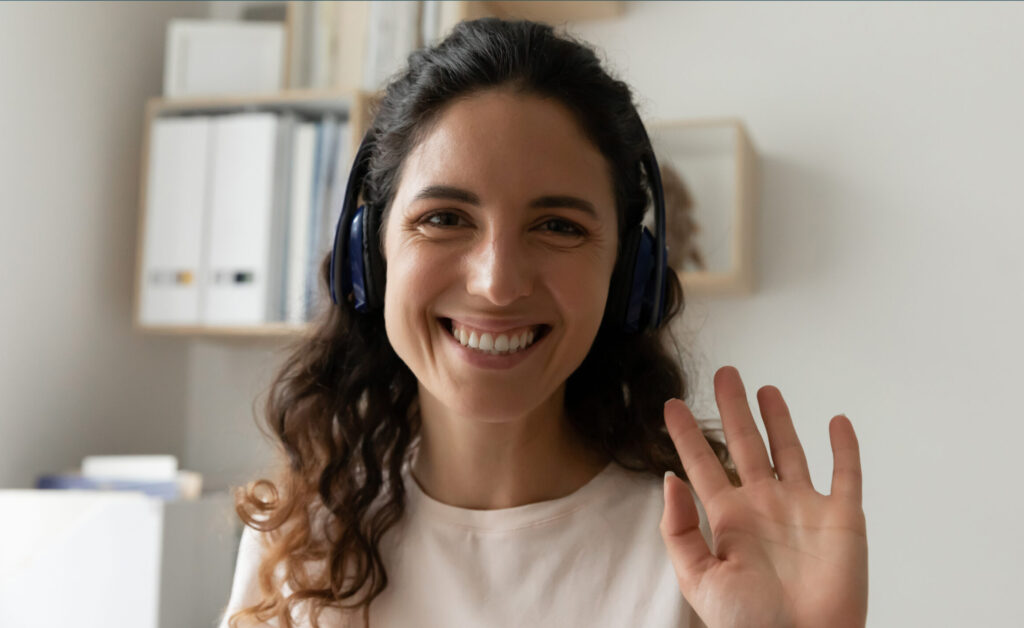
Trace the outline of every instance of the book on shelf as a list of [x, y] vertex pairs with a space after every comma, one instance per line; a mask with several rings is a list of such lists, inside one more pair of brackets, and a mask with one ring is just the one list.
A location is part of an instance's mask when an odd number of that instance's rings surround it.
[[175, 456], [89, 456], [84, 459], [80, 469], [60, 473], [44, 474], [38, 477], [36, 483], [36, 489], [92, 490], [109, 491], [134, 491], [165, 500], [196, 500], [202, 495], [202, 475], [197, 472], [178, 469]]
[[291, 28], [289, 86], [295, 88], [325, 88], [379, 90], [388, 77], [406, 63], [409, 54], [420, 47], [434, 44], [440, 39], [446, 26], [456, 22], [457, 2], [399, 0], [392, 2], [374, 2], [358, 1], [337, 3], [319, 2], [297, 2], [289, 4]]
[[421, 38], [420, 23], [422, 2], [402, 1], [398, 2], [371, 2], [368, 19], [368, 37], [363, 57], [362, 88], [368, 91], [373, 91], [383, 86], [389, 77], [405, 65], [408, 55], [421, 46]]

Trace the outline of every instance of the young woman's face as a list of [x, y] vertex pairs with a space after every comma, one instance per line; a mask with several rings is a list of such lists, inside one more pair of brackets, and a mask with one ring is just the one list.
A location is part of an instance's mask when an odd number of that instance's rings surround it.
[[616, 254], [617, 228], [613, 189], [607, 160], [584, 135], [570, 112], [556, 101], [492, 90], [449, 105], [429, 134], [406, 158], [398, 188], [384, 227], [384, 252], [387, 263], [384, 317], [390, 343], [420, 381], [421, 393], [429, 394], [454, 411], [491, 420], [511, 419], [533, 410], [559, 390], [588, 353], [602, 319]]

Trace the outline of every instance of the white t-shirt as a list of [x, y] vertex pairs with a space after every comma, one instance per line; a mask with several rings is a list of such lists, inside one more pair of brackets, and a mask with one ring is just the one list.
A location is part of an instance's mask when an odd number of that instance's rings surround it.
[[[627, 470], [613, 462], [577, 491], [561, 498], [498, 510], [472, 510], [445, 505], [424, 493], [405, 466], [403, 477], [407, 492], [407, 515], [383, 537], [380, 549], [389, 580], [387, 587], [370, 605], [370, 627], [443, 627], [609, 627], [682, 628], [702, 625], [680, 592], [659, 529], [664, 504], [661, 478]], [[226, 628], [229, 615], [255, 602], [258, 591], [255, 575], [261, 549], [255, 530], [244, 528], [231, 595], [220, 628]], [[702, 532], [711, 548], [711, 534], [704, 509], [691, 488], [698, 510]], [[321, 614], [323, 626], [345, 626], [339, 615]]]

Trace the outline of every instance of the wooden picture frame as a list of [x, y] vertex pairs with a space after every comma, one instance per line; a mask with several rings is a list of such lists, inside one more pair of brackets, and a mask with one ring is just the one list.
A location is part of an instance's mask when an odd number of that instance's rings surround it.
[[[742, 121], [737, 118], [711, 118], [705, 119], [654, 121], [646, 126], [659, 163], [666, 200], [666, 218], [670, 265], [677, 271], [687, 294], [726, 295], [748, 294], [756, 288], [754, 234], [759, 177], [756, 151]], [[678, 262], [680, 249], [686, 252], [685, 265]], [[697, 265], [697, 259], [703, 260], [703, 268]]]

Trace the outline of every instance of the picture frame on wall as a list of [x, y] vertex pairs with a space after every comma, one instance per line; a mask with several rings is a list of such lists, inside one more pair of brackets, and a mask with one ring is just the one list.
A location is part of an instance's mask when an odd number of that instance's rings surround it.
[[[748, 133], [741, 120], [734, 118], [655, 121], [647, 125], [659, 166], [665, 198], [668, 263], [679, 275], [684, 289], [697, 294], [746, 294], [755, 290], [754, 257], [754, 225], [758, 179], [757, 157]], [[648, 216], [648, 228], [653, 229], [653, 217]]]

